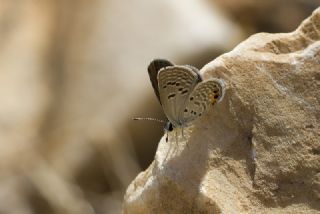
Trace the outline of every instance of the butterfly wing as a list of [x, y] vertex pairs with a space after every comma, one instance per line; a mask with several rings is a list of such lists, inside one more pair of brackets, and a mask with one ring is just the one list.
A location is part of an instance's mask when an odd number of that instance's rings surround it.
[[161, 69], [169, 66], [173, 66], [173, 65], [170, 61], [163, 59], [155, 59], [150, 63], [148, 67], [148, 71], [149, 77], [155, 93], [160, 103], [161, 103], [159, 91], [158, 86], [158, 78], [157, 80], [158, 73], [160, 70]]
[[201, 79], [199, 73], [193, 67], [185, 66], [170, 66], [160, 70], [158, 74], [158, 84], [160, 99], [164, 112], [171, 123], [175, 126], [180, 126], [184, 123], [181, 123], [179, 115], [180, 115], [181, 111], [185, 108], [185, 104], [190, 94], [194, 88]]
[[187, 102], [186, 100], [185, 109], [181, 112], [180, 116], [180, 120], [184, 124], [186, 124], [194, 120], [202, 115], [207, 112], [210, 106], [214, 105], [214, 104], [222, 99], [224, 92], [224, 82], [218, 79], [213, 78], [202, 82], [197, 85], [189, 96]]

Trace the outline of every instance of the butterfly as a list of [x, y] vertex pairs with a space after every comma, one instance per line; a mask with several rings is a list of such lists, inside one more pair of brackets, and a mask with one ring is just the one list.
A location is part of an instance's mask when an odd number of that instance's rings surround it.
[[181, 66], [172, 64], [170, 61], [163, 59], [155, 59], [148, 65], [148, 72], [153, 89], [159, 101], [168, 120], [164, 129], [170, 132], [176, 128], [183, 128], [189, 126], [190, 123], [204, 114], [214, 105], [221, 100], [224, 94], [224, 83], [221, 79], [212, 78], [205, 80], [202, 79], [197, 68], [189, 65], [185, 65]]

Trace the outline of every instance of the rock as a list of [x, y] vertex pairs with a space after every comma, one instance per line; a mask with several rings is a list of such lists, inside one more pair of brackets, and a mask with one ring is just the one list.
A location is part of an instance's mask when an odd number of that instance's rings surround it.
[[14, 167], [21, 162], [21, 157], [27, 156], [29, 150], [33, 148], [38, 141], [38, 136], [49, 105], [51, 101], [51, 94], [49, 84], [46, 75], [46, 65], [48, 50], [50, 46], [50, 40], [52, 32], [50, 17], [42, 14], [51, 14], [46, 3], [35, 4], [24, 2], [19, 3], [10, 1], [2, 1], [0, 7], [0, 26], [1, 40], [0, 53], [0, 66], [1, 70], [0, 81], [1, 88], [0, 93], [0, 150], [1, 170], [6, 171], [10, 168]]
[[317, 8], [320, 4], [320, 0], [311, 0], [307, 1], [295, 0], [291, 0], [289, 5], [287, 0], [277, 0], [261, 1], [257, 4], [256, 0], [236, 0], [238, 1], [230, 0], [208, 0], [216, 6], [217, 6], [230, 15], [235, 22], [241, 25], [241, 26], [252, 34], [256, 32], [289, 32], [294, 30], [298, 25], [302, 21], [309, 16], [311, 12]]
[[292, 33], [273, 34], [261, 33], [252, 36], [240, 44], [232, 51], [219, 57], [202, 68], [201, 72], [204, 78], [217, 77], [225, 80], [227, 85], [225, 98], [205, 116], [194, 122], [186, 141], [180, 136], [177, 143], [174, 137], [169, 137], [169, 142], [165, 143], [165, 136], [160, 141], [154, 161], [146, 171], [140, 173], [129, 186], [124, 198], [123, 213], [131, 213], [199, 213], [318, 213], [320, 209], [319, 186], [320, 156], [320, 7]]

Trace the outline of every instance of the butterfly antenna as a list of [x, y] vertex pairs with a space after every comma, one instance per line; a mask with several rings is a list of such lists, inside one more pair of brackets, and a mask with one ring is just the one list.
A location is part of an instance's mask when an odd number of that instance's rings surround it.
[[166, 123], [166, 121], [160, 119], [152, 118], [144, 118], [136, 117], [138, 118], [133, 118], [133, 120], [145, 120], [158, 122], [162, 123]]

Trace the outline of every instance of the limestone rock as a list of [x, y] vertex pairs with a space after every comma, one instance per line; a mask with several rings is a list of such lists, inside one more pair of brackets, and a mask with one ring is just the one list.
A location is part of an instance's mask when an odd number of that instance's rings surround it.
[[320, 209], [320, 63], [320, 9], [318, 9], [296, 29], [293, 33], [272, 34], [262, 33], [254, 35], [239, 45], [232, 51], [207, 64], [201, 71], [204, 78], [217, 77], [225, 80], [227, 85], [225, 98], [205, 116], [194, 122], [186, 141], [180, 137], [177, 143], [174, 137], [169, 137], [169, 142], [165, 143], [165, 137], [160, 141], [154, 162], [131, 183], [124, 198], [123, 213], [131, 213], [206, 213], [319, 213]]

